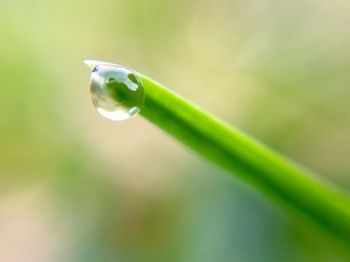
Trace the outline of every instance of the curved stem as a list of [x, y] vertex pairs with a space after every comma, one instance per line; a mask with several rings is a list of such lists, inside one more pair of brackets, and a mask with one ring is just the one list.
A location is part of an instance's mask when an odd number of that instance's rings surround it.
[[139, 73], [143, 82], [146, 96], [144, 105], [141, 111], [142, 116], [168, 133], [184, 144], [191, 148], [199, 154], [230, 171], [233, 176], [237, 176], [263, 191], [283, 205], [291, 208], [350, 244], [350, 200], [344, 193], [323, 182], [319, 178], [309, 171], [268, 148], [240, 131], [229, 126], [153, 80]]

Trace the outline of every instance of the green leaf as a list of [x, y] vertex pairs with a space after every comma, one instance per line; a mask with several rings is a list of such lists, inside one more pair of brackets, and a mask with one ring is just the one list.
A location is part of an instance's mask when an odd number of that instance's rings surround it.
[[235, 176], [250, 183], [256, 189], [264, 192], [272, 199], [283, 206], [293, 210], [327, 230], [346, 242], [350, 243], [350, 199], [345, 193], [321, 180], [318, 176], [265, 146], [237, 129], [231, 127], [222, 121], [214, 117], [185, 99], [150, 78], [138, 73], [143, 82], [145, 91], [145, 102], [141, 111], [142, 116], [181, 142], [212, 162], [217, 164], [229, 171]]

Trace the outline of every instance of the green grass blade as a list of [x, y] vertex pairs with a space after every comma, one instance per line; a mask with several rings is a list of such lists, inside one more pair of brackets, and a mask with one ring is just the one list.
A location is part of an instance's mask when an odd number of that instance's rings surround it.
[[350, 243], [350, 201], [348, 196], [331, 186], [323, 182], [315, 175], [251, 138], [240, 131], [229, 126], [153, 80], [139, 73], [144, 85], [146, 97], [144, 105], [141, 111], [141, 115], [204, 157], [230, 171], [233, 176], [238, 176], [269, 195], [278, 202], [297, 211], [310, 220], [331, 232], [336, 236]]

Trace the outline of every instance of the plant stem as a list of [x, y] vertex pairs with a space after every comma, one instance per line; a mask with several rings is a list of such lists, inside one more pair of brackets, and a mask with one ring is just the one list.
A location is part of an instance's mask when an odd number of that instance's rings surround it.
[[141, 111], [142, 116], [168, 133], [201, 155], [231, 172], [233, 176], [237, 176], [249, 182], [257, 188], [263, 191], [283, 205], [291, 208], [334, 234], [350, 244], [350, 200], [344, 193], [323, 182], [311, 172], [301, 167], [248, 136], [224, 123], [153, 80], [139, 73], [143, 82], [146, 96], [144, 105]]

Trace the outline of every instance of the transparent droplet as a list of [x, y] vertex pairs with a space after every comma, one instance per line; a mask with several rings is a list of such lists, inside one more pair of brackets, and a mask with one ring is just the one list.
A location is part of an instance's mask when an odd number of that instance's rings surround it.
[[88, 59], [84, 59], [83, 62], [88, 65], [91, 70], [91, 77], [90, 88], [92, 97], [92, 101], [98, 112], [103, 116], [109, 119], [118, 121], [128, 119], [138, 114], [144, 101], [144, 92], [142, 82], [139, 76], [131, 70], [125, 67], [115, 64]]

